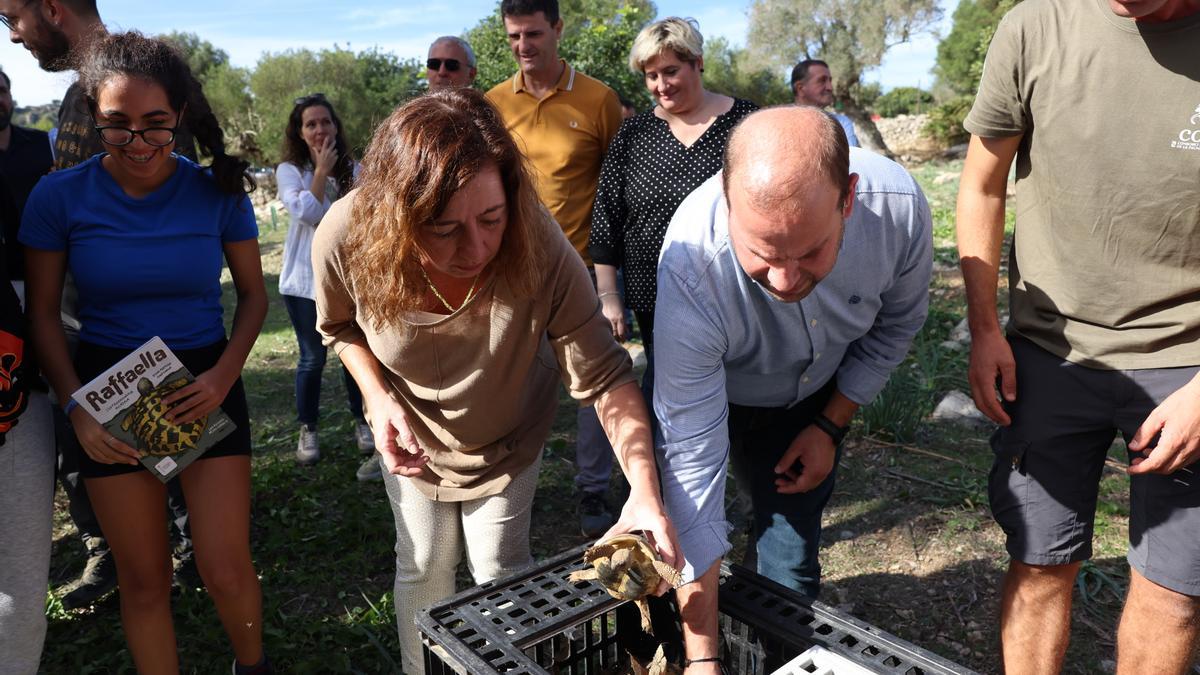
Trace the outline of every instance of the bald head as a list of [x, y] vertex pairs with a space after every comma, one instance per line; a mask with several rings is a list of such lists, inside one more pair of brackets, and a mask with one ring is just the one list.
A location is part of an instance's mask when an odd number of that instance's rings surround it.
[[847, 197], [850, 187], [849, 150], [845, 133], [836, 121], [818, 108], [806, 106], [780, 106], [761, 110], [747, 117], [736, 127], [728, 143], [724, 160], [723, 182], [727, 197], [731, 188], [744, 191], [749, 202], [755, 209], [766, 213], [796, 206], [810, 197], [814, 189], [836, 189], [842, 202]]

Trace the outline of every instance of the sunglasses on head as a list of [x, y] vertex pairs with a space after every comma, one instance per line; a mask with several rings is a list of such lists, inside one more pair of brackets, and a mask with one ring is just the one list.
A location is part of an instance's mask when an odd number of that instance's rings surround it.
[[325, 101], [326, 97], [324, 93], [319, 93], [319, 92], [296, 98], [294, 101], [294, 105], [299, 105], [316, 101]]
[[452, 72], [458, 71], [463, 64], [457, 59], [451, 59], [429, 58], [426, 63], [427, 69], [433, 71], [438, 71], [444, 63], [447, 71]]

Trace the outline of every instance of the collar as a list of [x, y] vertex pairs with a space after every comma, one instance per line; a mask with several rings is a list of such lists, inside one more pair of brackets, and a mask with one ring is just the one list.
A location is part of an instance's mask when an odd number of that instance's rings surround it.
[[[572, 91], [574, 85], [576, 73], [574, 67], [566, 63], [565, 59], [560, 58], [558, 62], [564, 66], [563, 72], [555, 86], [555, 89], [561, 91]], [[513, 93], [518, 93], [525, 90], [524, 80], [522, 71], [518, 70], [513, 79]]]

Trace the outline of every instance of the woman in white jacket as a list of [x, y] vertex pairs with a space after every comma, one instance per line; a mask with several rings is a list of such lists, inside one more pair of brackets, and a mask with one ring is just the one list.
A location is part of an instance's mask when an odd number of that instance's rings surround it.
[[[280, 291], [297, 336], [300, 354], [296, 372], [296, 394], [297, 417], [301, 425], [296, 453], [298, 463], [309, 466], [321, 459], [317, 433], [321, 380], [327, 352], [316, 329], [316, 312], [311, 255], [313, 235], [331, 204], [352, 188], [358, 165], [350, 156], [341, 123], [332, 106], [323, 94], [315, 93], [296, 100], [286, 128], [283, 152], [284, 161], [276, 169], [278, 196], [289, 213], [290, 221], [283, 254]], [[369, 457], [356, 474], [360, 481], [380, 479], [378, 464], [374, 459], [373, 436], [364, 419], [361, 393], [350, 374], [343, 368], [348, 404], [356, 420], [356, 445]]]

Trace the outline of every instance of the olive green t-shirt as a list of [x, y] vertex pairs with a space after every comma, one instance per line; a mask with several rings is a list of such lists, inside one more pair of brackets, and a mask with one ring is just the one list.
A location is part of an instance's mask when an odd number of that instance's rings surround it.
[[1200, 364], [1200, 13], [1168, 23], [1143, 23], [1115, 16], [1105, 0], [1027, 0], [1003, 17], [988, 52], [978, 95], [964, 126], [977, 137], [1023, 136], [1017, 155], [1016, 231], [1010, 267], [1011, 331], [1061, 357], [1086, 366], [1110, 369], [1160, 368]]

